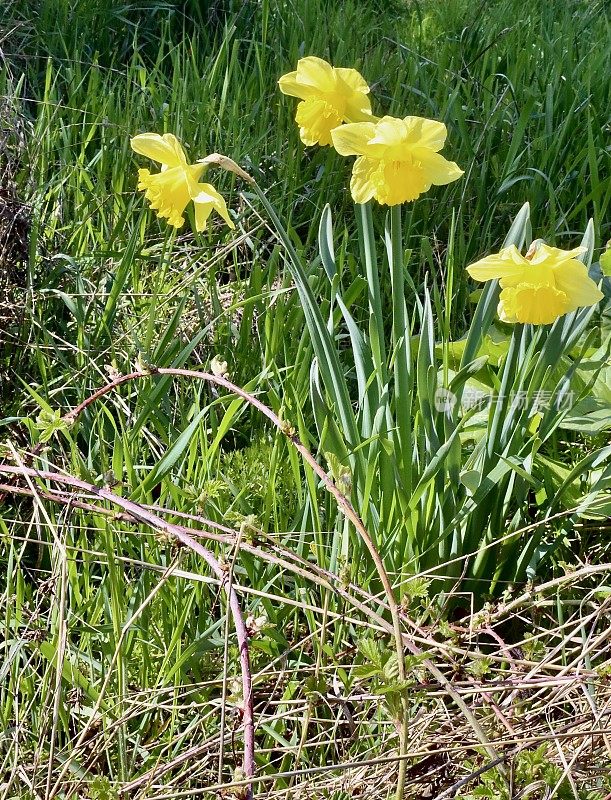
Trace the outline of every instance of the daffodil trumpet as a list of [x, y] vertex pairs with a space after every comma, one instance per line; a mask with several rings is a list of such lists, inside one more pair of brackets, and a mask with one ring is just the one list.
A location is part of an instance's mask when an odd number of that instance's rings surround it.
[[[148, 169], [139, 169], [138, 189], [145, 191], [145, 197], [160, 218], [166, 219], [169, 224], [176, 228], [181, 228], [185, 223], [184, 213], [188, 204], [193, 201], [195, 212], [195, 225], [198, 232], [205, 230], [209, 216], [214, 209], [232, 229], [235, 226], [229, 215], [225, 200], [211, 184], [199, 182], [210, 162], [205, 159], [189, 165], [181, 144], [173, 134], [144, 133], [133, 137], [130, 141], [131, 147], [135, 152], [161, 164], [160, 172], [152, 174]], [[217, 160], [212, 163], [219, 163], [219, 159], [226, 158], [214, 154]]]
[[551, 324], [560, 317], [581, 308], [596, 305], [604, 296], [594, 281], [589, 276], [587, 267], [577, 258], [586, 251], [582, 246], [566, 251], [550, 246], [537, 240], [524, 257], [514, 244], [497, 253], [487, 256], [467, 267], [468, 274], [474, 279], [482, 282], [499, 279], [501, 290], [498, 307], [499, 318], [506, 323], [528, 323], [534, 325]]

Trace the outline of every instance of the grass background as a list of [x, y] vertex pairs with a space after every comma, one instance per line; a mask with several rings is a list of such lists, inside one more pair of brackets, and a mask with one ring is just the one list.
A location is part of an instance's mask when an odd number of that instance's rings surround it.
[[[216, 151], [228, 154], [258, 178], [317, 275], [315, 235], [325, 202], [334, 208], [338, 249], [358, 306], [360, 266], [350, 247], [355, 233], [347, 190], [349, 164], [326, 149], [303, 150], [294, 125], [294, 102], [278, 93], [275, 81], [305, 54], [360, 69], [372, 87], [374, 112], [431, 116], [449, 125], [447, 156], [466, 169], [463, 181], [433, 190], [410, 208], [404, 221], [410, 273], [418, 289], [426, 278], [443, 288], [452, 215], [456, 219], [452, 258], [459, 269], [499, 244], [523, 201], [530, 201], [534, 234], [567, 249], [579, 241], [589, 218], [594, 218], [597, 254], [609, 237], [610, 20], [608, 2], [398, 2], [300, 0], [293, 2], [127, 3], [44, 0], [9, 3], [0, 28], [0, 175], [13, 203], [24, 202], [30, 229], [18, 251], [3, 243], [3, 270], [18, 261], [0, 340], [3, 456], [38, 440], [46, 423], [36, 418], [70, 408], [107, 380], [109, 368], [127, 372], [138, 358], [158, 366], [207, 364], [218, 353], [236, 383], [264, 393], [269, 406], [297, 424], [301, 438], [317, 450], [307, 398], [308, 349], [301, 311], [258, 210], [228, 174], [215, 176], [239, 224], [237, 236], [219, 226], [198, 237], [187, 226], [174, 236], [148, 212], [135, 190], [138, 162], [129, 148], [129, 136], [142, 131], [174, 132], [194, 158]], [[114, 798], [122, 787], [132, 797], [176, 797], [231, 778], [239, 757], [239, 696], [233, 696], [223, 766], [217, 769], [223, 677], [236, 673], [236, 645], [225, 629], [225, 603], [197, 560], [146, 530], [98, 513], [23, 499], [3, 506], [0, 553], [5, 660], [0, 668], [1, 797], [46, 797], [60, 776], [62, 797]], [[119, 493], [239, 528], [245, 520], [271, 536], [281, 553], [345, 576], [364, 591], [377, 591], [366, 566], [347, 557], [344, 521], [280, 436], [252, 413], [196, 385], [164, 382], [121, 390], [109, 403], [88, 411], [75, 437], [60, 433], [41, 460], [98, 484], [119, 479]], [[259, 770], [269, 774], [383, 756], [394, 746], [392, 714], [383, 691], [392, 681], [385, 645], [361, 645], [377, 635], [371, 624], [351, 617], [337, 594], [278, 564], [242, 554], [235, 568], [247, 611], [268, 616], [269, 627], [252, 641], [257, 690]], [[524, 674], [549, 685], [549, 694], [520, 696], [511, 727], [543, 746], [538, 762], [511, 750], [520, 787], [540, 776], [552, 750], [544, 720], [552, 702], [558, 727], [591, 712], [588, 698], [606, 708], [604, 637], [594, 664], [586, 643], [605, 634], [605, 596], [586, 558], [604, 562], [608, 551], [603, 524], [583, 533], [574, 550], [579, 568], [560, 600], [563, 568], [545, 577], [555, 581], [534, 612], [526, 599], [500, 631], [515, 647], [511, 659], [490, 635], [447, 628], [428, 604], [425, 583], [413, 585], [412, 612], [433, 630], [428, 644], [447, 672], [466, 686], [496, 664], [498, 680]], [[434, 793], [485, 763], [450, 700], [433, 692], [414, 663], [413, 796], [422, 796], [417, 767], [431, 740], [442, 741], [444, 755], [425, 762]], [[589, 757], [578, 739], [574, 763], [544, 777], [553, 788], [604, 798], [606, 744]], [[344, 798], [365, 780], [369, 797], [392, 792], [393, 766], [377, 762], [364, 773], [323, 773], [312, 796]], [[460, 279], [452, 299], [452, 337], [463, 336], [471, 315], [470, 286]], [[567, 667], [600, 670], [600, 685], [566, 690], [552, 677]], [[112, 662], [113, 678], [84, 747], [71, 752]], [[308, 780], [293, 773], [264, 786], [289, 796]], [[481, 719], [512, 739], [495, 709], [482, 701]], [[567, 464], [602, 442], [573, 438]], [[379, 660], [363, 689], [353, 675], [353, 665]], [[178, 557], [183, 577], [158, 578]], [[123, 627], [145, 600], [146, 607], [124, 634]], [[503, 797], [503, 781], [489, 787], [490, 797]], [[335, 702], [332, 693], [350, 695], [350, 705]], [[219, 548], [230, 563], [232, 548]]]

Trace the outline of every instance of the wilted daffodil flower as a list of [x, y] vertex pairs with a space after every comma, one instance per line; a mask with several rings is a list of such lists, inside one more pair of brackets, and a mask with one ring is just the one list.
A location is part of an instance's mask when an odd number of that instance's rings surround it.
[[144, 190], [146, 198], [159, 217], [166, 218], [170, 225], [179, 228], [184, 224], [184, 211], [190, 201], [194, 202], [196, 230], [203, 231], [213, 208], [231, 228], [235, 227], [228, 213], [225, 201], [211, 184], [198, 182], [207, 167], [205, 163], [188, 164], [181, 144], [173, 134], [144, 133], [133, 137], [130, 142], [133, 150], [137, 153], [160, 163], [161, 171], [153, 175], [148, 169], [139, 169], [138, 189]]
[[365, 122], [343, 125], [332, 132], [333, 144], [338, 153], [345, 156], [356, 155], [350, 187], [355, 203], [365, 203], [373, 198], [382, 204], [395, 205], [414, 200], [433, 185], [445, 185], [460, 178], [464, 172], [455, 163], [448, 161], [439, 153], [445, 142], [447, 130], [443, 123], [424, 118], [409, 116], [402, 119], [386, 116], [375, 122]]
[[577, 309], [598, 303], [604, 296], [595, 283], [589, 276], [586, 266], [575, 258], [586, 250], [582, 247], [567, 251], [548, 246], [539, 240], [532, 245], [525, 257], [521, 255], [515, 245], [502, 249], [499, 253], [488, 256], [469, 266], [466, 271], [477, 281], [500, 280], [501, 291], [498, 312], [500, 319], [509, 323], [527, 323], [538, 325], [553, 323], [559, 317]]
[[331, 131], [344, 122], [357, 122], [373, 118], [368, 94], [370, 90], [368, 85], [358, 71], [350, 68], [336, 68], [320, 58], [309, 56], [298, 60], [297, 70], [281, 77], [278, 82], [280, 90], [286, 95], [299, 98], [301, 102], [297, 105], [296, 120], [300, 128], [300, 138], [305, 145], [328, 145], [332, 144]]

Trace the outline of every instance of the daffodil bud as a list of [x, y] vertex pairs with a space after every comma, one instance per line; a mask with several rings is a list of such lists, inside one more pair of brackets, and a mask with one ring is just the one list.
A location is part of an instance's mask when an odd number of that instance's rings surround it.
[[228, 157], [217, 153], [213, 153], [198, 161], [197, 164], [203, 164], [207, 166], [212, 165], [217, 166], [227, 171], [234, 173], [247, 182], [251, 184], [254, 183], [254, 179], [234, 161]]

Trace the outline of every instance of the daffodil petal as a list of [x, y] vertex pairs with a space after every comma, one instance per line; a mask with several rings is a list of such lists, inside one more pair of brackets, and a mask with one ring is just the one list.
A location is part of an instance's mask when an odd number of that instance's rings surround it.
[[299, 60], [297, 66], [297, 73], [299, 82], [304, 85], [312, 87], [324, 92], [329, 91], [333, 91], [335, 87], [334, 69], [327, 61], [314, 56], [308, 56]]
[[196, 225], [197, 230], [201, 231], [205, 229], [207, 219], [212, 209], [216, 210], [231, 229], [235, 228], [235, 225], [229, 216], [225, 200], [211, 184], [203, 183], [196, 184], [197, 193], [192, 196], [193, 201], [195, 205]]
[[377, 118], [372, 114], [371, 106], [367, 97], [359, 95], [355, 95], [347, 101], [343, 117], [343, 121], [348, 124], [352, 123], [372, 121], [376, 121]]
[[361, 74], [356, 70], [352, 68], [335, 68], [336, 73], [348, 86], [351, 90], [365, 94], [370, 93], [370, 88], [369, 86]]
[[373, 179], [379, 166], [379, 161], [362, 157], [358, 157], [354, 163], [350, 185], [351, 194], [355, 203], [360, 204], [364, 204], [373, 198], [376, 193], [376, 184]]
[[455, 162], [451, 162], [438, 153], [424, 148], [414, 148], [414, 158], [420, 161], [427, 177], [431, 184], [438, 185], [446, 185], [460, 178], [465, 173]]
[[420, 147], [425, 147], [436, 152], [442, 149], [445, 143], [447, 136], [447, 129], [445, 124], [438, 121], [417, 117], [407, 117], [403, 120], [408, 130], [408, 141], [412, 136], [417, 137], [416, 145]]
[[335, 72], [340, 84], [344, 90], [343, 92], [346, 102], [345, 111], [343, 117], [343, 122], [352, 123], [375, 119], [372, 114], [371, 105], [368, 95], [370, 91], [368, 84], [359, 72], [353, 69], [343, 68], [335, 68]]
[[595, 282], [589, 277], [587, 269], [584, 264], [573, 259], [561, 263], [554, 271], [556, 287], [567, 295], [569, 299], [571, 312], [577, 308], [594, 305], [603, 300], [604, 294], [598, 288]]
[[[371, 122], [348, 123], [336, 128], [331, 132], [333, 145], [337, 152], [342, 156], [361, 155], [366, 155], [370, 154], [372, 149], [369, 143], [375, 135], [376, 127], [375, 123]], [[375, 153], [375, 146], [373, 150]]]
[[388, 116], [384, 116], [378, 122], [375, 127], [375, 134], [371, 141], [372, 145], [376, 144], [383, 145], [387, 148], [401, 147], [406, 141], [408, 133], [408, 129], [405, 120]]
[[149, 158], [170, 168], [186, 164], [186, 158], [183, 150], [176, 137], [171, 134], [160, 135], [155, 133], [145, 133], [134, 136], [130, 141], [131, 146], [134, 151], [139, 154]]
[[207, 226], [207, 221], [212, 211], [213, 206], [210, 202], [206, 203], [202, 202], [194, 204], [195, 214], [195, 227], [198, 232], [203, 232]]
[[[510, 283], [517, 283], [524, 279], [529, 265], [520, 255], [516, 248], [513, 244], [511, 247], [503, 249], [497, 254], [493, 254], [485, 257], [467, 267], [467, 271], [474, 280], [483, 282], [495, 279], [502, 279]], [[519, 261], [514, 258], [517, 254]]]
[[293, 71], [282, 76], [278, 81], [278, 85], [281, 92], [288, 96], [296, 97], [301, 99], [305, 99], [313, 94], [313, 87], [306, 87], [298, 81], [297, 71]]
[[546, 243], [542, 242], [537, 249], [531, 259], [531, 263], [538, 264], [542, 262], [549, 261], [555, 267], [568, 261], [573, 260], [578, 256], [586, 252], [587, 248], [581, 246], [567, 251], [547, 245]]
[[[352, 69], [333, 68], [330, 64], [322, 59], [313, 56], [309, 56], [299, 60], [296, 70], [283, 75], [278, 82], [280, 91], [286, 95], [306, 100], [323, 96], [329, 97], [334, 94], [346, 97], [357, 95], [363, 96], [369, 92], [369, 87], [357, 71]], [[369, 108], [369, 101], [360, 99], [356, 101], [357, 106], [363, 105]]]
[[322, 93], [331, 93], [335, 88], [335, 79], [332, 66], [325, 61], [316, 57], [310, 56], [298, 60], [297, 70], [283, 75], [278, 82], [280, 91], [286, 95], [297, 97], [304, 100], [318, 96]]

